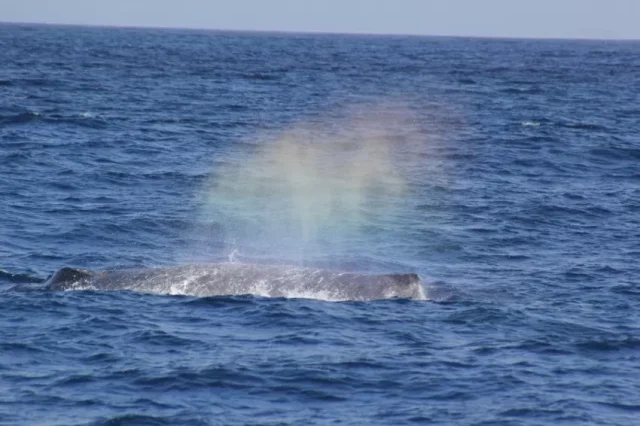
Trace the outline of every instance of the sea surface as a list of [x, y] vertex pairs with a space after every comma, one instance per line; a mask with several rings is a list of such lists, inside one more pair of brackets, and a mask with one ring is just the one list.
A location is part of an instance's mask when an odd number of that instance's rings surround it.
[[[0, 35], [0, 425], [402, 425], [640, 425], [640, 42], [482, 39], [393, 36], [254, 33], [149, 29], [90, 28], [1, 24]], [[63, 265], [89, 269], [146, 268], [210, 262], [271, 263], [365, 273], [419, 273], [428, 300], [328, 301], [318, 297], [152, 295], [125, 291], [45, 291], [41, 283]]]

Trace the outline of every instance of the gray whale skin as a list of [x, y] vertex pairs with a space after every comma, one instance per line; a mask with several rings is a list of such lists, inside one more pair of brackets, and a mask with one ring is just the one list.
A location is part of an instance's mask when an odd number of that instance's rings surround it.
[[305, 298], [335, 301], [365, 301], [394, 298], [415, 299], [426, 299], [419, 277], [415, 273], [374, 275], [340, 272], [311, 268], [299, 268], [287, 266], [227, 263], [217, 264], [187, 265], [165, 268], [108, 270], [95, 272], [86, 270], [64, 267], [53, 274], [45, 283], [45, 288], [49, 290], [125, 290], [146, 293], [174, 295], [186, 295], [202, 297], [211, 296], [252, 295], [268, 297]]

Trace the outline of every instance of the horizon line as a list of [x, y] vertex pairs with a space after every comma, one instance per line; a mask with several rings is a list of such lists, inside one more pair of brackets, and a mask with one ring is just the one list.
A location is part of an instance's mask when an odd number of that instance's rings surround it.
[[6, 21], [0, 20], [0, 25], [19, 25], [73, 27], [88, 28], [123, 29], [156, 30], [168, 30], [212, 32], [245, 33], [274, 34], [286, 35], [286, 34], [309, 35], [366, 36], [411, 37], [438, 38], [455, 38], [497, 40], [529, 40], [552, 41], [590, 41], [613, 42], [639, 42], [640, 38], [572, 37], [544, 36], [521, 36], [487, 35], [441, 34], [411, 33], [375, 32], [353, 31], [296, 30], [257, 29], [190, 27], [175, 26], [100, 24], [89, 24], [31, 21]]

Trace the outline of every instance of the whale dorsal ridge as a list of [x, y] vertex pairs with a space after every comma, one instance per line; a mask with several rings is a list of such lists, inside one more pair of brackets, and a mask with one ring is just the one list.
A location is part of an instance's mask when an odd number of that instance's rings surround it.
[[89, 277], [93, 274], [91, 271], [80, 269], [68, 267], [63, 267], [57, 271], [49, 278], [48, 283], [51, 284], [68, 283], [80, 281], [81, 279]]

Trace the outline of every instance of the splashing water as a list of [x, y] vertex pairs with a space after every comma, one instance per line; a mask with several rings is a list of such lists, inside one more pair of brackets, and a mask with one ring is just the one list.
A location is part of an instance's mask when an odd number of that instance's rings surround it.
[[238, 256], [242, 254], [237, 249], [233, 249], [229, 255], [228, 258], [228, 262], [231, 263], [237, 263], [238, 261]]

